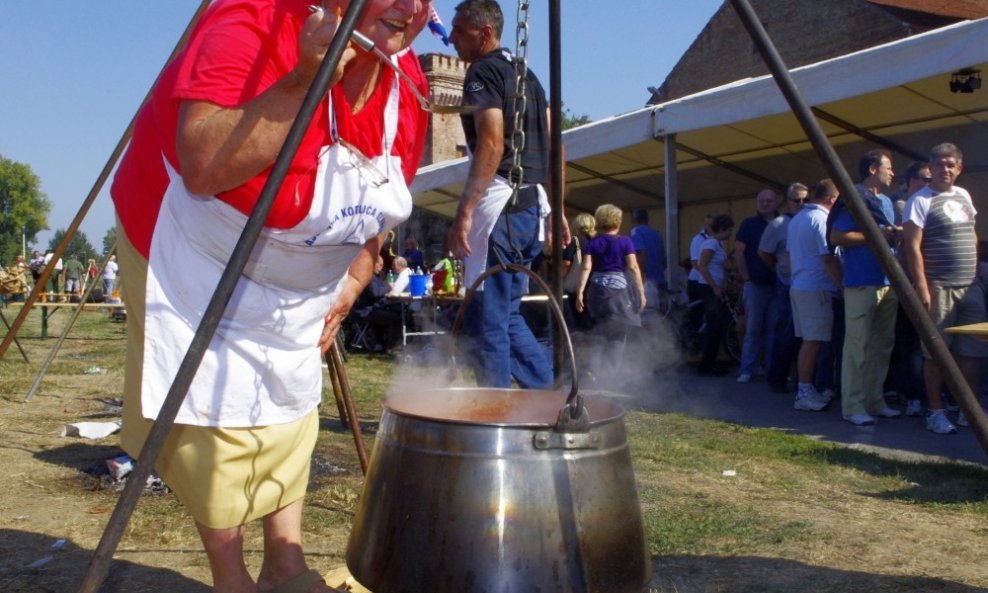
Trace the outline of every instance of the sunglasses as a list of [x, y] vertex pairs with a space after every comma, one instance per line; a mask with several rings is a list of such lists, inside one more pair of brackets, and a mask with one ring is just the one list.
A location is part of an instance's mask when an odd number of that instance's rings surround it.
[[798, 204], [804, 204], [806, 201], [806, 199], [789, 199], [790, 202]]

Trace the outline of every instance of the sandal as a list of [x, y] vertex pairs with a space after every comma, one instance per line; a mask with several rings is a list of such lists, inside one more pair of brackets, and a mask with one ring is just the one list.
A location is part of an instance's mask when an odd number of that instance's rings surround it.
[[[316, 583], [324, 580], [319, 571], [313, 569], [302, 573], [291, 579], [272, 589], [269, 593], [308, 593], [309, 589]], [[336, 591], [334, 588], [330, 590]]]

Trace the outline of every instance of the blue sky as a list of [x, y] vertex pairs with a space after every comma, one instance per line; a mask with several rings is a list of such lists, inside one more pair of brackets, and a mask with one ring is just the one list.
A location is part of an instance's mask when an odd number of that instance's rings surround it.
[[[3, 83], [0, 93], [0, 155], [31, 166], [53, 204], [48, 230], [39, 234], [37, 244], [44, 249], [56, 229], [66, 229], [82, 205], [148, 89], [198, 6], [199, 0], [140, 1], [98, 0], [92, 2], [1, 0], [0, 5], [0, 71]], [[720, 0], [695, 0], [675, 3], [656, 0], [562, 0], [562, 100], [569, 111], [596, 119], [640, 108], [649, 97], [646, 87], [659, 85], [720, 5]], [[530, 65], [548, 89], [548, 1], [534, 0], [530, 10]], [[107, 190], [97, 198], [80, 227], [97, 250], [115, 218]], [[506, 20], [503, 44], [514, 49], [517, 5], [502, 2]], [[440, 52], [454, 54], [426, 30], [413, 46], [419, 53]], [[433, 0], [444, 22], [449, 27], [457, 0]]]

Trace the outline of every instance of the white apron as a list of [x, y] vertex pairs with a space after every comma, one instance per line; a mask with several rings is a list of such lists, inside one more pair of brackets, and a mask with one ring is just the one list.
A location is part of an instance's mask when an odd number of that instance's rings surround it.
[[[400, 158], [390, 154], [398, 126], [398, 81], [396, 76], [385, 108], [384, 154], [371, 161], [389, 179], [384, 184], [355, 153], [339, 142], [331, 96], [329, 102], [332, 145], [321, 149], [312, 204], [308, 215], [292, 229], [263, 229], [177, 416], [176, 423], [204, 426], [241, 427], [273, 425], [298, 420], [320, 404], [322, 393], [322, 363], [317, 344], [324, 325], [324, 319], [347, 276], [347, 269], [365, 241], [402, 223], [411, 213], [411, 196], [404, 181]], [[177, 172], [168, 167], [171, 182], [166, 192], [151, 242], [147, 281], [142, 396], [142, 412], [146, 418], [156, 418], [248, 217], [216, 198], [190, 195]]]
[[[471, 255], [464, 257], [464, 283], [467, 288], [471, 287], [478, 277], [486, 271], [488, 259], [488, 240], [500, 215], [512, 194], [512, 189], [508, 180], [496, 174], [492, 182], [479, 202], [472, 216], [472, 224], [466, 240], [471, 248]], [[539, 240], [545, 241], [545, 219], [551, 211], [546, 192], [542, 186], [538, 185], [540, 213]], [[527, 188], [531, 184], [523, 184], [520, 188]], [[482, 285], [476, 290], [484, 290]]]

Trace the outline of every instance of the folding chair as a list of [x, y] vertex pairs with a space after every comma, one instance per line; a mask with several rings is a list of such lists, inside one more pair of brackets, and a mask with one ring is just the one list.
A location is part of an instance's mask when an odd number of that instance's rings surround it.
[[345, 336], [344, 344], [347, 350], [352, 351], [359, 349], [369, 351], [372, 349], [373, 345], [370, 341], [370, 324], [364, 319], [351, 315], [344, 321], [342, 330]]

